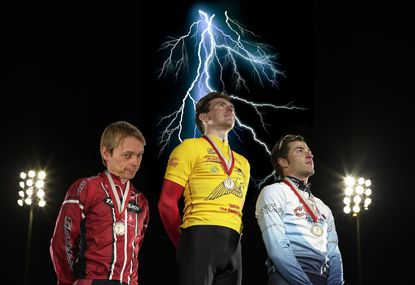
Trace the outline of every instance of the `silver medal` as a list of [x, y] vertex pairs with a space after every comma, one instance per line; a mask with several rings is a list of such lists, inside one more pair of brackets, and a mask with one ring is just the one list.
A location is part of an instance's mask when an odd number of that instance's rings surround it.
[[323, 235], [323, 230], [321, 226], [316, 223], [312, 225], [311, 229], [311, 233], [316, 236], [319, 237]]
[[230, 190], [234, 188], [234, 182], [231, 177], [227, 177], [223, 182], [224, 187], [228, 190]]
[[119, 221], [114, 224], [114, 231], [116, 235], [121, 236], [125, 234], [125, 226], [123, 222], [121, 221]]

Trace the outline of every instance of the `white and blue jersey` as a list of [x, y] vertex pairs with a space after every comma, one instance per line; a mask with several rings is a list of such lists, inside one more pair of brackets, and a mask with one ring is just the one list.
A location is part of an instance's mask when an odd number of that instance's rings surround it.
[[342, 262], [334, 220], [331, 210], [323, 202], [306, 191], [300, 190], [305, 199], [310, 199], [311, 203], [317, 207], [318, 215], [318, 225], [323, 229], [322, 233], [312, 233], [311, 228], [315, 223], [307, 212], [300, 200], [289, 186], [282, 182], [278, 182], [264, 187], [257, 199], [255, 215], [260, 228], [267, 253], [275, 268], [290, 284], [312, 284], [306, 274], [312, 274], [327, 277], [327, 285], [344, 284]]

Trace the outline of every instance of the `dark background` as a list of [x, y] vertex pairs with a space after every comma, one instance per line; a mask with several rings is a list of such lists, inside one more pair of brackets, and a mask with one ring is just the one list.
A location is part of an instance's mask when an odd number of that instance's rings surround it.
[[[140, 256], [141, 284], [175, 284], [175, 253], [161, 225], [156, 207], [168, 154], [159, 155], [158, 140], [162, 127], [156, 125], [161, 117], [175, 110], [188, 86], [189, 74], [184, 73], [176, 82], [172, 75], [158, 79], [158, 71], [167, 55], [166, 51], [157, 51], [168, 36], [180, 36], [186, 33], [190, 22], [197, 18], [192, 1], [154, 1], [138, 4], [84, 2], [80, 4], [9, 1], [1, 11], [1, 39], [2, 45], [0, 89], [2, 99], [0, 116], [2, 124], [1, 146], [2, 152], [1, 175], [2, 226], [1, 239], [3, 249], [2, 284], [23, 284], [29, 209], [17, 206], [19, 173], [30, 168], [41, 168], [47, 171], [47, 207], [35, 209], [30, 254], [29, 284], [55, 284], [56, 280], [49, 255], [49, 243], [60, 206], [68, 186], [77, 178], [94, 175], [103, 168], [99, 154], [99, 138], [104, 127], [115, 120], [126, 120], [137, 125], [143, 132], [148, 142], [143, 164], [133, 183], [148, 197], [151, 212], [150, 223]], [[294, 101], [295, 105], [306, 107], [306, 111], [284, 111], [266, 110], [265, 118], [269, 124], [268, 133], [259, 133], [269, 148], [283, 133], [292, 132], [304, 135], [315, 155], [316, 173], [310, 180], [313, 192], [330, 206], [335, 216], [343, 259], [346, 284], [358, 284], [356, 233], [355, 219], [342, 213], [342, 177], [347, 174], [357, 174], [373, 179], [373, 205], [361, 217], [362, 272], [363, 284], [407, 284], [412, 274], [410, 264], [413, 251], [411, 235], [413, 187], [411, 181], [414, 158], [414, 142], [411, 123], [414, 67], [413, 20], [409, 4], [366, 4], [349, 2], [337, 3], [273, 1], [254, 1], [216, 1], [205, 9], [207, 13], [215, 13], [217, 21], [223, 21], [225, 9], [231, 17], [259, 36], [256, 40], [269, 44], [278, 55], [277, 62], [286, 75], [279, 78], [279, 88], [260, 87], [255, 81], [248, 82], [252, 92], [229, 90], [233, 93], [278, 105]], [[243, 244], [244, 284], [266, 284], [266, 275], [264, 267], [265, 251], [254, 215], [255, 202], [259, 191], [252, 183], [245, 205]], [[231, 137], [235, 149], [250, 160], [253, 178], [262, 178], [272, 170], [267, 158], [242, 130], [243, 143]], [[236, 103], [241, 116], [253, 114]], [[178, 142], [172, 141], [169, 150]]]

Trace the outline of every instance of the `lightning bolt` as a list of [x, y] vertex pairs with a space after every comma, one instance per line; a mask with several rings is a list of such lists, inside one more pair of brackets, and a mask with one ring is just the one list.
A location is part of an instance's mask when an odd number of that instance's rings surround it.
[[[267, 83], [272, 87], [278, 87], [277, 77], [285, 74], [276, 68], [275, 55], [267, 53], [270, 48], [265, 44], [244, 40], [243, 36], [247, 34], [257, 36], [252, 32], [245, 29], [225, 13], [225, 30], [220, 28], [214, 21], [215, 15], [210, 15], [199, 9], [200, 19], [191, 24], [187, 33], [177, 38], [171, 37], [161, 45], [160, 50], [168, 50], [169, 54], [163, 63], [159, 73], [159, 78], [173, 72], [176, 81], [181, 73], [189, 69], [189, 58], [192, 54], [197, 63], [191, 83], [182, 97], [181, 103], [174, 112], [161, 118], [159, 123], [168, 122], [160, 135], [160, 156], [175, 135], [181, 143], [184, 138], [184, 128], [185, 114], [189, 109], [195, 112], [196, 104], [201, 97], [214, 90], [213, 86], [219, 86], [221, 90], [226, 90], [226, 74], [230, 74], [230, 78], [233, 87], [237, 90], [244, 88], [249, 91], [247, 81], [242, 74], [248, 68], [257, 82], [262, 86]], [[285, 105], [279, 106], [273, 104], [253, 102], [231, 94], [232, 99], [240, 102], [253, 109], [263, 129], [267, 131], [262, 110], [269, 109], [306, 110], [304, 108], [293, 106], [291, 102]], [[243, 129], [250, 133], [254, 141], [260, 145], [268, 155], [272, 154], [266, 144], [259, 139], [253, 127], [244, 122], [237, 115], [236, 119], [237, 126], [233, 131], [239, 139], [236, 129]], [[193, 137], [197, 136], [197, 127], [193, 123]], [[239, 62], [245, 63], [241, 68], [238, 64]]]

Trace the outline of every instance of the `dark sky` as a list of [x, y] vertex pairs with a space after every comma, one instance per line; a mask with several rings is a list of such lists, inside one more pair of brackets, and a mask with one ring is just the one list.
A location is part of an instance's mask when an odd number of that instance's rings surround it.
[[[2, 231], [4, 283], [22, 284], [25, 262], [29, 210], [17, 206], [18, 173], [29, 168], [45, 168], [48, 174], [47, 191], [48, 206], [43, 209], [35, 209], [30, 252], [30, 284], [55, 284], [55, 277], [49, 254], [49, 243], [60, 206], [68, 186], [77, 178], [94, 175], [103, 169], [99, 154], [99, 137], [107, 123], [125, 119], [139, 126], [148, 142], [143, 163], [134, 183], [149, 199], [151, 213], [150, 224], [140, 256], [140, 272], [142, 284], [165, 284], [175, 279], [175, 253], [161, 225], [156, 208], [168, 153], [159, 154], [160, 148], [158, 141], [162, 126], [158, 125], [159, 119], [175, 110], [187, 88], [192, 69], [175, 80], [171, 75], [158, 79], [158, 71], [167, 55], [166, 51], [157, 51], [167, 36], [182, 36], [197, 16], [193, 1], [174, 1], [133, 4], [102, 4], [97, 1], [75, 6], [67, 4], [41, 4], [33, 2], [10, 2], [1, 13], [2, 49], [0, 87], [3, 100], [0, 116], [4, 126], [1, 143], [3, 151], [2, 168]], [[414, 142], [410, 120], [414, 70], [413, 18], [409, 4], [367, 4], [347, 2], [339, 4], [274, 1], [271, 9], [269, 1], [255, 1], [221, 1], [206, 7], [206, 12], [215, 13], [217, 21], [223, 21], [224, 12], [260, 37], [254, 40], [270, 45], [285, 76], [279, 78], [279, 88], [261, 87], [249, 76], [250, 92], [228, 88], [231, 93], [278, 105], [293, 101], [295, 105], [305, 107], [305, 111], [284, 111], [266, 110], [265, 119], [269, 125], [268, 132], [260, 131], [261, 139], [270, 147], [283, 133], [292, 132], [304, 135], [315, 155], [316, 173], [310, 180], [313, 192], [331, 207], [335, 216], [344, 264], [344, 273], [347, 284], [357, 284], [356, 220], [342, 213], [342, 176], [351, 173], [371, 178], [373, 183], [373, 206], [360, 217], [361, 232], [363, 284], [404, 284], [410, 271], [409, 261], [413, 253], [410, 237], [413, 191], [410, 180], [414, 158]], [[243, 255], [244, 261], [244, 285], [265, 284], [266, 275], [264, 267], [265, 251], [254, 216], [254, 206], [259, 190], [251, 185], [244, 211]], [[241, 142], [232, 134], [233, 147], [250, 159], [253, 178], [263, 178], [271, 169], [269, 160], [243, 131], [239, 130]], [[237, 112], [255, 125], [255, 116], [242, 105], [236, 104]], [[174, 147], [178, 142], [173, 140], [169, 148]]]

